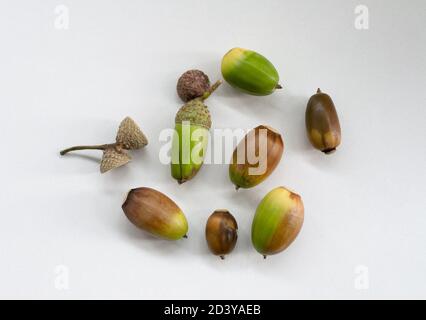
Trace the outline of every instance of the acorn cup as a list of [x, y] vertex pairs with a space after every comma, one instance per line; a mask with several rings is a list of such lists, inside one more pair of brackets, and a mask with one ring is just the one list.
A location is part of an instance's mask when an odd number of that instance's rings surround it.
[[276, 254], [286, 249], [296, 238], [303, 224], [304, 216], [304, 209], [302, 200], [300, 196], [283, 187], [277, 187], [268, 193], [262, 200], [258, 206], [252, 224], [252, 243], [256, 250], [266, 258], [266, 256]]
[[103, 150], [103, 156], [100, 165], [100, 171], [103, 173], [126, 164], [131, 161], [131, 157], [127, 152], [127, 150], [136, 150], [144, 147], [148, 144], [148, 140], [136, 123], [129, 117], [126, 117], [121, 123], [118, 130], [115, 143], [89, 146], [76, 146], [61, 151], [59, 155], [64, 155], [71, 151], [84, 150]]
[[222, 81], [218, 81], [199, 97], [191, 100], [181, 107], [177, 113], [175, 119], [175, 131], [172, 142], [171, 165], [171, 174], [173, 178], [177, 180], [179, 184], [183, 183], [193, 178], [202, 166], [208, 143], [209, 131], [211, 124], [211, 116], [207, 106], [203, 103], [220, 85]]
[[205, 233], [208, 246], [210, 250], [214, 255], [218, 255], [222, 260], [225, 258], [225, 255], [230, 253], [234, 248], [236, 244], [238, 236], [238, 226], [236, 221], [232, 214], [228, 210], [224, 209], [220, 209], [214, 211], [207, 220]]
[[144, 230], [157, 237], [168, 240], [176, 240], [187, 237], [188, 227], [187, 219], [182, 211], [174, 201], [162, 193], [154, 189], [145, 187], [130, 190], [122, 207], [123, 211], [130, 222], [139, 228]]
[[253, 129], [242, 139], [234, 150], [229, 168], [229, 175], [230, 179], [237, 189], [242, 188], [250, 188], [259, 184], [269, 177], [281, 160], [284, 148], [283, 140], [279, 132], [271, 127], [264, 125], [260, 125]]
[[318, 88], [317, 93], [315, 94], [309, 99], [305, 115], [306, 128], [308, 137], [313, 147], [327, 154], [333, 153], [339, 145], [341, 141], [341, 129], [337, 113], [333, 102], [330, 96], [323, 92]]
[[192, 100], [199, 97], [202, 97], [204, 93], [210, 89], [210, 81], [207, 75], [203, 72], [199, 70], [193, 69], [195, 70], [189, 70], [182, 74], [178, 80], [177, 87], [177, 92], [180, 98], [185, 102]]

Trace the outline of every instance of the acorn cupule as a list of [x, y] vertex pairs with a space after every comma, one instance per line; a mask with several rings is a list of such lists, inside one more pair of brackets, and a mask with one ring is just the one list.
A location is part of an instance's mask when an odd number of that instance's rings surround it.
[[189, 101], [202, 96], [210, 87], [210, 81], [207, 75], [200, 70], [194, 69], [193, 70], [189, 70], [183, 73], [178, 80], [177, 85], [177, 92], [179, 97], [185, 102]]
[[130, 150], [136, 150], [144, 147], [148, 144], [148, 140], [139, 127], [130, 117], [126, 117], [120, 124], [117, 134], [115, 143], [98, 145], [83, 145], [71, 147], [60, 151], [60, 155], [64, 155], [70, 152], [82, 150], [99, 150], [103, 151], [103, 156], [100, 165], [100, 171], [103, 173], [126, 164], [131, 161], [131, 157], [127, 151]]

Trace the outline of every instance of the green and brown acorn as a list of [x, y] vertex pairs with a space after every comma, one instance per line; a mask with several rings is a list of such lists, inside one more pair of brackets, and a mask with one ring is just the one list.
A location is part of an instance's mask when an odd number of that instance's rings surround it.
[[122, 206], [124, 212], [129, 221], [139, 228], [148, 232], [157, 237], [169, 240], [177, 240], [186, 237], [188, 230], [188, 225], [186, 217], [182, 211], [174, 201], [164, 194], [154, 189], [145, 187], [129, 190], [125, 201]]
[[341, 140], [341, 130], [338, 115], [332, 99], [329, 95], [323, 92], [318, 88], [317, 93], [310, 98], [307, 105], [305, 116], [306, 128], [308, 137], [313, 147], [327, 154], [333, 153], [340, 144]]
[[220, 85], [222, 81], [218, 81], [199, 97], [191, 100], [181, 107], [177, 113], [175, 119], [175, 133], [172, 142], [171, 167], [171, 174], [173, 178], [177, 180], [179, 184], [183, 183], [193, 178], [202, 166], [207, 148], [209, 135], [209, 130], [211, 126], [211, 116], [207, 106], [203, 103]]
[[296, 238], [303, 224], [304, 218], [304, 207], [301, 197], [297, 194], [283, 187], [277, 187], [268, 193], [262, 200], [258, 206], [255, 215], [252, 225], [252, 242], [256, 250], [266, 258], [266, 256], [276, 254], [286, 249]]
[[242, 139], [234, 150], [229, 168], [229, 175], [230, 179], [237, 189], [242, 188], [251, 188], [263, 182], [275, 169], [281, 160], [284, 149], [284, 143], [281, 134], [275, 129], [266, 125], [260, 125], [253, 129]]

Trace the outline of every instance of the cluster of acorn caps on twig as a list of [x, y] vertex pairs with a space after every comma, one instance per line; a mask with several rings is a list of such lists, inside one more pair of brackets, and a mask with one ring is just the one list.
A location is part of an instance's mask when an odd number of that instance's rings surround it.
[[60, 152], [60, 155], [64, 155], [69, 152], [81, 150], [99, 150], [103, 151], [103, 156], [100, 165], [100, 171], [103, 173], [126, 164], [131, 161], [131, 157], [127, 151], [130, 150], [136, 150], [146, 146], [148, 144], [148, 140], [139, 127], [130, 117], [126, 117], [120, 124], [117, 134], [115, 143], [96, 145], [89, 145], [76, 146], [65, 149]]
[[[172, 152], [171, 175], [180, 184], [192, 179], [201, 168], [208, 142], [208, 133], [211, 126], [211, 115], [204, 101], [220, 86], [221, 80], [211, 85], [208, 76], [200, 70], [189, 70], [180, 77], [177, 84], [178, 95], [185, 103], [178, 111], [175, 118], [175, 133], [172, 143]], [[253, 220], [251, 234], [254, 248], [265, 257], [282, 251], [288, 247], [297, 236], [302, 226], [304, 217], [304, 209], [301, 197], [297, 194], [284, 187], [277, 187], [265, 195], [258, 206]], [[284, 149], [284, 143], [280, 133], [268, 125], [259, 125], [246, 135], [235, 148], [229, 167], [229, 178], [237, 188], [252, 188], [264, 181], [274, 170], [280, 162]], [[142, 187], [130, 190], [122, 207], [127, 218], [136, 226], [160, 238], [171, 240], [176, 240], [187, 237], [188, 225], [185, 215], [176, 203], [164, 194], [151, 188]], [[230, 85], [249, 94], [261, 96], [268, 95], [281, 88], [278, 72], [270, 61], [256, 52], [240, 48], [234, 48], [226, 53], [222, 60], [221, 70], [224, 78]], [[305, 115], [307, 135], [312, 145], [326, 154], [332, 153], [340, 143], [341, 133], [339, 121], [334, 104], [330, 96], [318, 90], [308, 101]], [[61, 156], [70, 151], [89, 149], [103, 150], [103, 155], [100, 168], [102, 173], [128, 163], [131, 159], [127, 151], [139, 149], [147, 145], [148, 140], [133, 120], [127, 117], [120, 125], [115, 143], [95, 146], [78, 146], [61, 151]], [[208, 218], [205, 232], [208, 246], [212, 253], [223, 258], [234, 249], [237, 239], [238, 222], [228, 210], [222, 209], [216, 211]], [[266, 169], [258, 174], [252, 173], [258, 164], [252, 164], [249, 160], [247, 145], [254, 145], [258, 147], [261, 132], [266, 132], [266, 153], [261, 160], [266, 161]], [[190, 155], [198, 148], [197, 161], [190, 157], [184, 161], [182, 145], [190, 145]], [[183, 141], [190, 138], [183, 134], [185, 128], [192, 132], [199, 129], [199, 141]], [[242, 154], [244, 160], [241, 164], [236, 158]], [[257, 148], [254, 153], [260, 154]]]

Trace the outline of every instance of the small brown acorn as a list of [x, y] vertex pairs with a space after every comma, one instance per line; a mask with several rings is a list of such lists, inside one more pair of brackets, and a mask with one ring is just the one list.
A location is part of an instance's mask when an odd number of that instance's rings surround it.
[[88, 149], [93, 150], [103, 150], [103, 155], [100, 165], [100, 171], [103, 173], [126, 164], [131, 161], [131, 157], [127, 152], [127, 150], [136, 150], [146, 146], [148, 144], [148, 140], [139, 127], [130, 117], [126, 117], [120, 124], [117, 134], [115, 143], [89, 146], [76, 146], [61, 151], [60, 154], [64, 155], [71, 151], [84, 150]]
[[203, 72], [199, 70], [191, 70], [184, 72], [178, 80], [177, 87], [177, 92], [180, 98], [185, 102], [187, 102], [196, 98], [203, 96], [204, 93], [209, 90], [210, 86], [210, 82], [208, 76]]
[[208, 246], [210, 250], [214, 255], [218, 255], [222, 260], [226, 254], [230, 253], [234, 248], [236, 244], [238, 236], [237, 232], [238, 230], [238, 226], [236, 220], [233, 216], [228, 210], [224, 209], [220, 209], [214, 211], [210, 216], [207, 221], [205, 233]]

